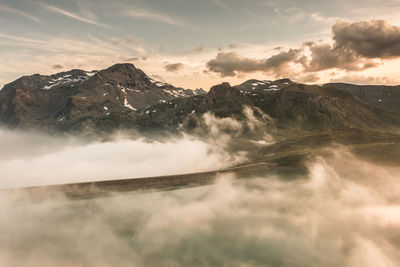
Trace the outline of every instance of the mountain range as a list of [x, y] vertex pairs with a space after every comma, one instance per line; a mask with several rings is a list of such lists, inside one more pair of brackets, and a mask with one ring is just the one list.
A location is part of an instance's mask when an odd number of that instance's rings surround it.
[[[385, 159], [393, 164], [393, 158], [400, 158], [399, 146], [400, 108], [400, 86], [366, 86], [337, 83], [318, 85], [307, 85], [283, 79], [273, 81], [265, 80], [250, 80], [235, 86], [225, 83], [213, 86], [208, 92], [198, 89], [184, 89], [153, 79], [131, 64], [117, 64], [107, 69], [96, 71], [73, 70], [48, 76], [40, 75], [25, 76], [4, 86], [0, 93], [0, 122], [5, 128], [34, 129], [55, 133], [74, 133], [107, 136], [117, 131], [133, 131], [146, 136], [161, 136], [188, 133], [205, 138], [216, 131], [211, 123], [218, 124], [217, 135], [228, 134], [232, 137], [229, 148], [232, 153], [246, 152], [251, 162], [267, 161], [282, 166], [297, 166], [303, 164], [306, 158], [333, 144], [349, 147], [354, 152], [373, 160]], [[241, 129], [239, 133], [234, 127], [239, 122]], [[270, 142], [269, 137], [273, 140], [269, 146], [259, 145]]]
[[288, 79], [270, 81], [250, 80], [233, 87], [226, 83], [212, 87], [208, 93], [200, 89], [193, 90], [180, 88], [151, 78], [132, 64], [117, 64], [107, 69], [98, 71], [73, 70], [48, 76], [36, 74], [22, 77], [4, 86], [0, 93], [0, 123], [8, 127], [31, 128], [54, 131], [81, 131], [91, 129], [108, 132], [124, 128], [136, 129], [142, 131], [175, 130], [182, 124], [189, 127], [193, 117], [197, 117], [207, 112], [211, 112], [219, 117], [239, 116], [244, 106], [254, 107], [276, 120], [279, 129], [296, 128], [304, 130], [318, 130], [345, 126], [361, 128], [394, 128], [399, 126], [400, 119], [400, 86], [364, 86], [335, 83], [320, 85], [307, 85], [293, 82]]

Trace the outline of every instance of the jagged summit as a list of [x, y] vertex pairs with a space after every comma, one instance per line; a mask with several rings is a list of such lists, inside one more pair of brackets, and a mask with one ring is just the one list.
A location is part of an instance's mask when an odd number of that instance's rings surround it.
[[232, 99], [237, 98], [241, 96], [241, 94], [239, 90], [233, 87], [227, 82], [226, 82], [221, 83], [221, 84], [213, 86], [207, 94], [206, 98], [205, 99], [206, 103], [208, 101], [213, 102], [219, 99], [228, 98], [228, 99]]
[[219, 93], [224, 93], [228, 91], [233, 91], [233, 90], [229, 82], [223, 82], [223, 83], [216, 85], [212, 86], [210, 89], [209, 93], [213, 94], [218, 92]]
[[133, 64], [129, 63], [120, 63], [112, 66], [106, 69], [99, 71], [98, 74], [100, 76], [112, 78], [113, 76], [117, 76], [122, 77], [124, 76], [131, 79], [138, 78], [145, 79], [149, 77], [143, 72], [143, 71], [138, 68], [136, 68]]
[[106, 69], [112, 71], [112, 70], [121, 71], [121, 70], [134, 71], [138, 69], [133, 65], [135, 64], [129, 63], [118, 63], [116, 64], [115, 64]]
[[213, 86], [207, 94], [204, 99], [202, 107], [202, 110], [209, 110], [220, 116], [228, 116], [233, 113], [241, 112], [244, 104], [249, 103], [247, 97], [243, 95], [240, 91], [226, 82], [218, 85]]
[[154, 80], [132, 64], [116, 64], [106, 69], [97, 71], [72, 70], [51, 75], [34, 75], [22, 77], [13, 82], [6, 85], [0, 93], [0, 122], [10, 125], [29, 125], [34, 121], [45, 121], [54, 125], [63, 121], [78, 120], [85, 118], [96, 118], [106, 116], [112, 113], [121, 112], [137, 111], [146, 107], [178, 98], [183, 98], [201, 94], [202, 91], [178, 88], [166, 83]]

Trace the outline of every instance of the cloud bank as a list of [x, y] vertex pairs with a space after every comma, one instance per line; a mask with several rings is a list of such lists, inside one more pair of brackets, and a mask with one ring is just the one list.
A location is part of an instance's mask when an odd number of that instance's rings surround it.
[[383, 20], [373, 20], [371, 21], [363, 21], [351, 23], [343, 21], [339, 21], [332, 27], [333, 39], [337, 48], [343, 48], [352, 51], [360, 56], [367, 58], [391, 58], [400, 56], [400, 26], [391, 25], [387, 22]]
[[[347, 22], [339, 20], [332, 27], [332, 43], [305, 42], [302, 47], [280, 52], [267, 58], [261, 59], [251, 58], [245, 57], [236, 52], [221, 52], [213, 59], [209, 60], [206, 64], [207, 69], [218, 74], [222, 77], [233, 77], [245, 73], [262, 72], [276, 77], [289, 76], [289, 77], [296, 76], [299, 81], [314, 81], [318, 80], [317, 72], [334, 69], [349, 72], [357, 72], [376, 67], [383, 63], [383, 60], [394, 59], [400, 57], [400, 27], [390, 24], [383, 20], [377, 20], [353, 22]], [[307, 78], [304, 75], [312, 75]]]
[[[83, 139], [64, 137], [54, 137], [36, 133], [27, 133], [4, 130], [0, 129], [0, 145], [2, 149], [0, 153], [0, 188], [37, 185], [56, 184], [101, 180], [131, 178], [188, 173], [215, 170], [237, 164], [244, 159], [244, 155], [239, 156], [231, 155], [225, 150], [226, 138], [222, 142], [208, 143], [200, 139], [188, 136], [178, 139], [172, 139], [165, 141], [147, 141], [141, 138], [135, 139], [122, 135], [116, 136], [114, 140], [103, 142], [89, 142]], [[216, 135], [215, 140], [219, 140]]]
[[0, 264], [6, 266], [116, 266], [223, 266], [343, 266], [356, 267], [397, 266], [400, 262], [399, 243], [400, 212], [398, 170], [389, 170], [363, 162], [344, 152], [339, 152], [333, 160], [320, 159], [310, 164], [310, 176], [288, 179], [283, 176], [268, 176], [237, 180], [232, 177], [224, 176], [214, 185], [175, 191], [117, 195], [109, 198], [75, 201], [59, 199], [36, 202], [15, 202], [3, 196], [0, 202], [0, 226], [4, 233], [0, 237]]
[[269, 73], [278, 74], [285, 70], [290, 62], [298, 62], [298, 59], [300, 51], [298, 50], [290, 50], [286, 52], [282, 52], [267, 59], [260, 60], [249, 58], [243, 57], [235, 52], [221, 52], [217, 54], [216, 58], [211, 60], [207, 62], [207, 66], [208, 70], [219, 73], [221, 77], [232, 76], [236, 76], [238, 72], [249, 73], [260, 71]]

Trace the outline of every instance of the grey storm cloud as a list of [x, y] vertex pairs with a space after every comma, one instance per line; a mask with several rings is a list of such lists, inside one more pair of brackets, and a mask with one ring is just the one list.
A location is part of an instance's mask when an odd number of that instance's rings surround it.
[[398, 26], [391, 25], [387, 22], [383, 20], [373, 20], [371, 21], [363, 21], [352, 23], [342, 21], [338, 21], [332, 28], [333, 36], [336, 48], [343, 48], [352, 51], [358, 55], [367, 58], [392, 58], [400, 56], [400, 27]]
[[319, 45], [313, 44], [309, 47], [311, 54], [311, 60], [303, 62], [303, 65], [306, 72], [312, 72], [335, 68], [340, 69], [351, 71], [360, 71], [369, 68], [378, 66], [378, 63], [371, 60], [363, 57], [358, 54], [354, 51], [341, 47], [332, 47], [328, 44], [323, 44]]
[[352, 71], [356, 71], [378, 66], [378, 63], [371, 59], [386, 59], [400, 57], [400, 27], [392, 25], [383, 20], [373, 20], [371, 21], [363, 21], [351, 23], [342, 21], [337, 21], [332, 28], [332, 36], [334, 43], [333, 47], [327, 44], [318, 45], [311, 42], [304, 44], [309, 47], [311, 52], [311, 60], [306, 67], [306, 71], [317, 71], [334, 68], [342, 69]]
[[[312, 73], [329, 69], [340, 69], [348, 71], [359, 71], [378, 66], [381, 59], [389, 59], [400, 57], [400, 27], [392, 25], [383, 20], [360, 21], [352, 23], [338, 20], [332, 27], [332, 36], [333, 44], [323, 43], [317, 43], [310, 41], [303, 44], [302, 48], [284, 51], [265, 59], [258, 59], [246, 58], [235, 52], [220, 53], [206, 64], [209, 71], [219, 73], [221, 77], [230, 76], [235, 76], [239, 73], [250, 73], [258, 71], [269, 73], [279, 76], [285, 73], [291, 73], [290, 67], [290, 63], [301, 64], [304, 73]], [[309, 58], [304, 54], [307, 49], [310, 53]]]
[[235, 76], [239, 72], [249, 73], [259, 71], [270, 72], [275, 74], [287, 68], [287, 64], [291, 62], [298, 62], [301, 50], [296, 49], [293, 49], [274, 55], [267, 59], [261, 59], [261, 60], [249, 58], [244, 57], [235, 52], [222, 52], [218, 53], [215, 59], [210, 60], [207, 64], [207, 68], [211, 71], [219, 73], [222, 77], [229, 76]]
[[168, 64], [164, 66], [165, 70], [169, 72], [174, 72], [178, 71], [184, 67], [184, 64], [180, 63], [171, 63], [173, 64]]

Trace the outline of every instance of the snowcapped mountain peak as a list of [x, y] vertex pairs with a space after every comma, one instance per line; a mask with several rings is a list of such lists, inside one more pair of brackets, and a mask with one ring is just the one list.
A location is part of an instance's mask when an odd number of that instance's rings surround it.
[[97, 71], [88, 71], [76, 70], [72, 70], [72, 71], [61, 73], [54, 75], [50, 75], [51, 79], [48, 80], [45, 86], [44, 85], [41, 89], [47, 90], [58, 87], [65, 86], [74, 86], [77, 84], [82, 83], [86, 81], [97, 73]]
[[[178, 88], [168, 83], [150, 77], [132, 64], [116, 64], [106, 69], [97, 71], [88, 71], [76, 69], [51, 75], [43, 75], [37, 74], [23, 77], [4, 86], [0, 93], [0, 106], [3, 110], [2, 115], [7, 116], [6, 120], [20, 125], [21, 121], [41, 119], [50, 120], [54, 119], [59, 123], [70, 120], [79, 120], [85, 118], [95, 118], [107, 116], [113, 113], [135, 112], [150, 106], [170, 101], [179, 98], [186, 98], [201, 94], [205, 91]], [[22, 113], [27, 118], [17, 117]]]

